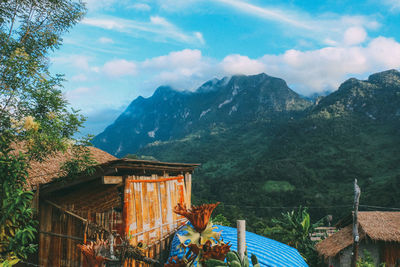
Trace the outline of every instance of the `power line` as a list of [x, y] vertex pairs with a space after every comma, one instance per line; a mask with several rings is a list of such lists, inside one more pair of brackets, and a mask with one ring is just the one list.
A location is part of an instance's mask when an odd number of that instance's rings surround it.
[[376, 209], [386, 209], [395, 210], [399, 210], [400, 212], [400, 208], [390, 207], [375, 206], [367, 205], [360, 205], [358, 206], [364, 207]]
[[[303, 207], [309, 209], [320, 209], [339, 208], [351, 208], [354, 206], [350, 205], [343, 205], [323, 206], [305, 206], [307, 205], [301, 206], [258, 206], [242, 205], [224, 204], [221, 206], [228, 207], [244, 208], [265, 209], [297, 209], [301, 207]], [[361, 205], [360, 203], [360, 207], [376, 209], [398, 210], [400, 211], [400, 208], [394, 207], [372, 206], [374, 205]]]
[[224, 204], [221, 206], [228, 207], [246, 208], [265, 209], [297, 209], [301, 207], [303, 207], [309, 209], [315, 209], [334, 208], [350, 208], [353, 206], [351, 205], [346, 205], [328, 206], [259, 206], [239, 205], [241, 206], [230, 204]]

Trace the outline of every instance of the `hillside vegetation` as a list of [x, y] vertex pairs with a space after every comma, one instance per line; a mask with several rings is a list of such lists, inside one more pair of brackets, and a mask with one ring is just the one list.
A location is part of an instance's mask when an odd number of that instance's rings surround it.
[[[150, 137], [147, 143], [131, 135], [131, 142], [142, 142], [134, 147], [121, 150], [153, 157], [163, 161], [192, 162], [203, 164], [194, 174], [193, 185], [194, 203], [220, 201], [224, 203], [215, 212], [224, 214], [229, 220], [234, 221], [240, 217], [248, 219], [252, 230], [262, 229], [270, 218], [300, 205], [309, 207], [312, 218], [319, 219], [328, 214], [332, 214], [335, 221], [351, 210], [353, 198], [353, 182], [356, 177], [362, 189], [361, 204], [366, 205], [394, 207], [400, 200], [400, 74], [396, 69], [372, 75], [365, 81], [350, 79], [343, 83], [337, 91], [313, 103], [305, 100], [289, 89], [284, 81], [264, 74], [253, 76], [234, 76], [230, 80], [210, 81], [194, 93], [181, 93], [168, 89], [170, 97], [157, 97], [159, 90], [151, 98], [139, 100], [145, 102], [158, 101], [161, 106], [170, 105], [171, 109], [160, 112], [159, 106], [152, 111], [153, 116], [160, 118], [164, 116], [173, 119], [158, 122], [161, 132], [161, 122], [165, 123], [169, 134]], [[102, 145], [97, 141], [107, 135], [117, 139], [119, 135], [110, 131], [113, 127], [118, 130], [117, 123], [124, 115], [94, 140], [96, 145], [107, 150], [108, 146]], [[153, 123], [148, 114], [138, 112], [147, 123]], [[186, 108], [190, 120], [177, 116]], [[139, 124], [125, 124], [127, 128], [137, 128]], [[171, 104], [181, 98], [181, 105]], [[158, 128], [151, 124], [150, 129]]]

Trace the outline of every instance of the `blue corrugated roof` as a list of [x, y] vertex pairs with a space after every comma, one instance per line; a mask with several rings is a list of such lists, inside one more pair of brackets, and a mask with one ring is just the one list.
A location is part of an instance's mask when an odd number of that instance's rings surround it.
[[[276, 267], [306, 267], [308, 266], [302, 257], [296, 249], [284, 244], [268, 238], [246, 231], [246, 240], [248, 255], [255, 254], [257, 257], [261, 266]], [[218, 229], [214, 230], [218, 232], [222, 230], [221, 235], [225, 243], [230, 242], [232, 250], [237, 250], [237, 232], [236, 228], [216, 225]], [[181, 258], [183, 256], [183, 252], [178, 252], [177, 246], [181, 243], [175, 234], [171, 248], [170, 256], [177, 256]], [[184, 228], [176, 233], [182, 235], [184, 231]]]

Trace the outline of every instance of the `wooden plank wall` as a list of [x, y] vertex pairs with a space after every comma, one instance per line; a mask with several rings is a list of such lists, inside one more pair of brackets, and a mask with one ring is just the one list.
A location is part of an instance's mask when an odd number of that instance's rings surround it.
[[[63, 266], [80, 267], [80, 254], [77, 248], [77, 244], [83, 243], [83, 239], [84, 226], [81, 221], [75, 218], [44, 202], [41, 202], [40, 213], [39, 254], [39, 266]], [[66, 235], [81, 238], [82, 240], [76, 239], [66, 238], [59, 236], [55, 236], [54, 234]]]
[[[146, 248], [146, 255], [151, 258], [159, 258], [162, 252], [168, 249], [166, 240], [170, 238], [172, 233], [186, 221], [184, 217], [178, 215], [173, 212], [174, 207], [179, 203], [183, 204], [190, 208], [191, 188], [190, 180], [191, 175], [186, 173], [186, 177], [182, 176], [170, 177], [167, 175], [160, 177], [156, 175], [148, 176], [130, 176], [125, 180], [124, 203], [124, 212], [125, 234], [130, 240], [130, 244], [136, 246], [140, 241]], [[125, 266], [147, 266], [137, 262], [131, 261], [125, 263]]]
[[[81, 266], [82, 257], [77, 247], [78, 244], [83, 244], [84, 240], [86, 223], [64, 212], [45, 201], [41, 201], [40, 206], [39, 246], [39, 265], [44, 267], [63, 266]], [[102, 213], [94, 213], [86, 212], [86, 215], [80, 214], [84, 217], [89, 218], [91, 222], [99, 226], [103, 229], [109, 232], [118, 225], [117, 221], [118, 217], [116, 212], [110, 210]], [[108, 235], [104, 231], [100, 231], [89, 226], [86, 232], [87, 241], [99, 239], [107, 239]]]
[[[168, 246], [172, 238], [172, 234], [186, 221], [183, 217], [175, 214], [173, 210], [177, 203], [182, 203], [189, 208], [191, 204], [191, 173], [184, 176], [168, 177], [168, 174], [161, 177], [156, 175], [148, 176], [129, 176], [125, 181], [123, 218], [121, 223], [119, 213], [112, 210], [108, 210], [101, 213], [88, 211], [78, 212], [79, 215], [109, 231], [115, 231], [128, 237], [132, 245], [137, 245], [140, 241], [147, 247], [146, 256], [153, 258], [158, 258], [170, 248]], [[39, 217], [40, 222], [39, 229], [39, 265], [44, 267], [51, 266], [80, 266], [82, 259], [81, 253], [77, 250], [77, 244], [82, 244], [85, 233], [85, 223], [49, 204], [44, 200], [40, 200]], [[106, 236], [99, 236], [99, 231], [87, 227], [87, 239], [106, 238]], [[133, 261], [125, 263], [125, 266], [147, 266], [141, 263]], [[63, 200], [56, 202], [68, 210], [74, 210], [73, 205], [63, 205]]]

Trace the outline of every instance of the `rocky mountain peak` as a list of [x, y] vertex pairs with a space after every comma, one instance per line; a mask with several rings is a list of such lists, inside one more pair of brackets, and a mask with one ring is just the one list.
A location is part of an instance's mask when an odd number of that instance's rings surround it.
[[230, 78], [226, 77], [220, 80], [214, 79], [205, 83], [194, 92], [178, 91], [168, 86], [160, 86], [150, 98], [138, 98], [132, 102], [119, 118], [102, 133], [94, 138], [93, 144], [115, 155], [122, 156], [128, 153], [134, 153], [143, 146], [158, 140], [163, 141], [181, 137], [193, 131], [208, 128], [220, 123], [229, 127], [235, 124], [239, 124], [244, 121], [270, 120], [276, 118], [292, 116], [291, 113], [300, 111], [311, 105], [310, 101], [305, 100], [289, 88], [284, 80], [262, 74], [248, 76], [242, 75], [236, 75]]
[[157, 88], [153, 94], [153, 97], [169, 97], [175, 95], [178, 91], [169, 86], [161, 86]]
[[389, 70], [385, 71], [379, 73], [373, 74], [369, 76], [368, 81], [371, 83], [383, 85], [383, 86], [400, 85], [400, 72], [394, 69]]

